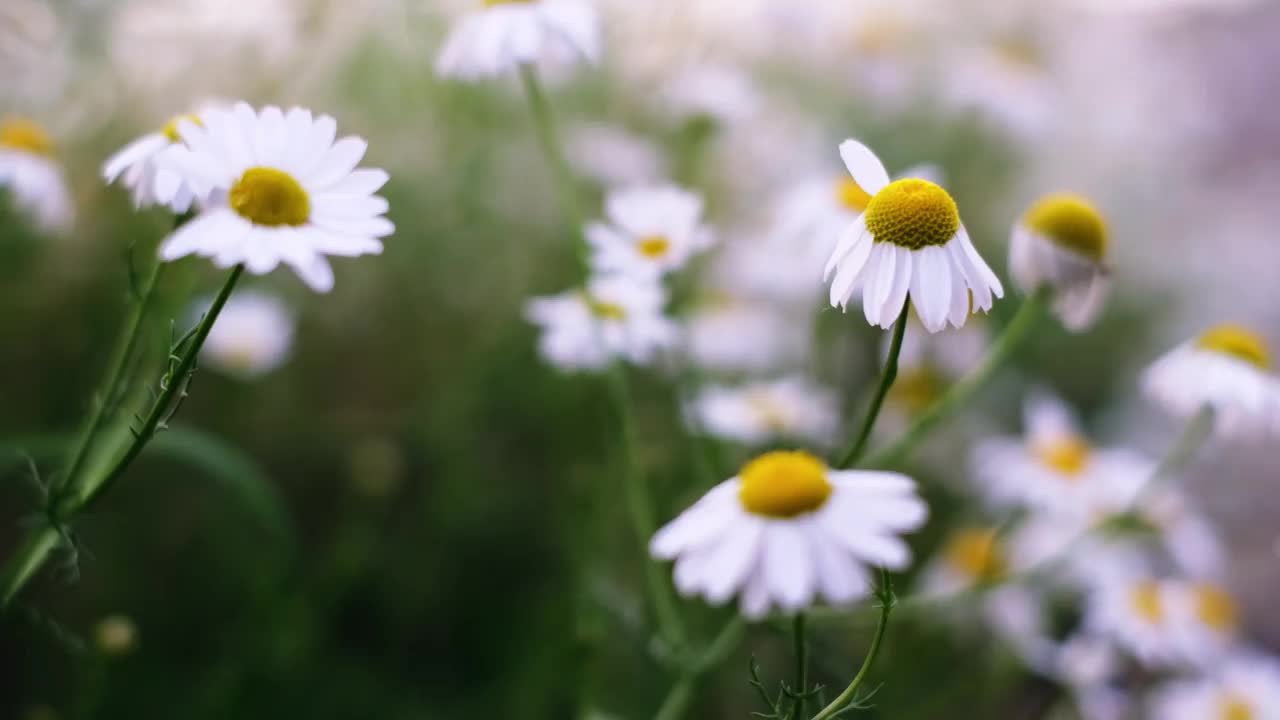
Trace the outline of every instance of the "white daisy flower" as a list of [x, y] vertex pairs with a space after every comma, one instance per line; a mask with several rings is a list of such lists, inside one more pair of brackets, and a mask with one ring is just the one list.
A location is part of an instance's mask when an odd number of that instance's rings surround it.
[[503, 75], [522, 65], [532, 64], [545, 57], [565, 63], [581, 59], [594, 63], [600, 55], [600, 33], [596, 11], [587, 0], [477, 0], [483, 6], [463, 17], [447, 38], [436, 62], [436, 71], [442, 77], [472, 80]]
[[811, 348], [812, 322], [771, 303], [726, 296], [720, 296], [698, 303], [686, 319], [685, 326], [688, 341], [687, 350], [692, 362], [703, 369], [726, 372], [742, 372], [763, 373], [795, 366], [805, 360]]
[[696, 194], [674, 186], [635, 187], [610, 192], [604, 206], [608, 222], [590, 222], [585, 229], [586, 238], [593, 250], [592, 264], [599, 271], [636, 273], [646, 276], [658, 276], [683, 267], [692, 255], [709, 247], [715, 241], [709, 228], [701, 223], [703, 200]]
[[539, 344], [542, 355], [554, 366], [568, 370], [601, 369], [617, 357], [639, 365], [648, 364], [661, 352], [675, 347], [679, 338], [679, 327], [664, 315], [665, 293], [657, 283], [620, 275], [594, 277], [585, 290], [572, 290], [555, 296], [534, 298], [526, 304], [526, 317], [543, 330]]
[[1251, 654], [1243, 654], [1230, 658], [1212, 672], [1197, 678], [1172, 681], [1155, 692], [1151, 700], [1150, 717], [1165, 720], [1280, 720], [1280, 664], [1270, 657]]
[[172, 118], [162, 130], [144, 135], [130, 143], [109, 158], [103, 165], [102, 175], [107, 184], [123, 177], [123, 183], [131, 192], [136, 207], [140, 208], [152, 205], [166, 205], [176, 213], [184, 213], [190, 209], [195, 199], [195, 193], [179, 173], [156, 162], [158, 157], [167, 149], [182, 142], [177, 126], [179, 120], [186, 119], [197, 124], [202, 124], [197, 114]]
[[364, 140], [350, 135], [335, 142], [336, 122], [328, 115], [313, 117], [310, 111], [295, 107], [286, 113], [271, 105], [259, 112], [240, 102], [231, 110], [209, 110], [201, 115], [202, 125], [181, 118], [177, 130], [186, 145], [172, 145], [156, 161], [163, 167], [174, 169], [206, 205], [202, 213], [169, 236], [160, 247], [161, 259], [171, 261], [192, 254], [211, 258], [220, 268], [243, 264], [250, 273], [267, 274], [282, 262], [290, 266], [311, 288], [322, 293], [332, 289], [334, 277], [326, 255], [351, 256], [382, 253], [381, 237], [392, 234], [394, 227], [384, 216], [389, 203], [374, 193], [388, 181], [387, 173], [378, 169], [355, 169], [368, 147]]
[[1264, 339], [1249, 329], [1238, 325], [1224, 324], [1209, 329], [1193, 340], [1179, 346], [1158, 360], [1144, 373], [1143, 387], [1147, 395], [1174, 415], [1189, 419], [1207, 407], [1213, 408], [1215, 427], [1220, 434], [1229, 436], [1256, 435], [1280, 432], [1280, 382], [1272, 371], [1271, 357]]
[[1051, 676], [1068, 687], [1081, 720], [1124, 720], [1132, 717], [1134, 699], [1128, 692], [1110, 684], [1122, 669], [1121, 659], [1113, 644], [1104, 638], [1086, 633], [1080, 633], [1069, 638], [1058, 647], [1054, 655]]
[[1028, 295], [1045, 285], [1054, 292], [1054, 309], [1066, 328], [1076, 331], [1084, 330], [1095, 321], [1108, 295], [1109, 281], [1105, 260], [1108, 238], [1106, 225], [1100, 213], [1083, 197], [1058, 192], [1044, 197], [1025, 212], [1012, 231], [1009, 260], [1010, 273], [1021, 291]]
[[704, 62], [687, 66], [675, 72], [673, 79], [660, 91], [661, 101], [670, 115], [683, 121], [709, 120], [724, 126], [732, 126], [752, 118], [763, 104], [758, 90], [750, 75], [739, 67], [717, 62]]
[[1238, 639], [1240, 626], [1239, 608], [1234, 596], [1224, 587], [1214, 582], [1178, 580], [1169, 582], [1169, 610], [1174, 642], [1189, 663], [1202, 667], [1208, 667], [1223, 657]]
[[819, 595], [834, 605], [848, 604], [868, 594], [870, 587], [866, 563], [899, 570], [908, 566], [912, 553], [898, 535], [921, 527], [928, 513], [911, 479], [898, 473], [831, 469], [813, 455], [796, 451], [776, 451], [758, 457], [744, 466], [738, 475], [717, 486], [655, 534], [649, 549], [656, 558], [675, 561], [674, 579], [677, 590], [685, 596], [701, 595], [711, 604], [720, 605], [739, 593], [741, 612], [750, 619], [762, 618], [774, 606], [786, 611], [800, 611], [813, 605]]
[[759, 445], [782, 439], [809, 441], [819, 446], [826, 446], [834, 440], [839, 424], [839, 402], [834, 393], [816, 386], [804, 378], [793, 376], [774, 381], [749, 383], [738, 387], [711, 386], [703, 389], [693, 401], [690, 409], [697, 427], [710, 434], [747, 445]]
[[1166, 552], [1181, 571], [1191, 577], [1210, 579], [1221, 577], [1226, 567], [1226, 551], [1216, 529], [1196, 508], [1186, 495], [1170, 484], [1161, 484], [1144, 493], [1135, 510], [1159, 535]]
[[1026, 434], [1024, 439], [994, 438], [982, 441], [974, 451], [974, 474], [992, 503], [998, 506], [1024, 507], [1052, 512], [1097, 517], [1126, 511], [1154, 471], [1155, 464], [1140, 454], [1123, 448], [1094, 448], [1081, 433], [1071, 411], [1060, 401], [1044, 393], [1036, 393], [1028, 398], [1025, 410]]
[[[930, 333], [913, 317], [909, 320], [899, 351], [899, 367], [928, 367], [949, 378], [958, 378], [966, 374], [981, 360], [990, 344], [990, 329], [982, 318], [975, 318], [960, 328], [941, 333]], [[892, 339], [892, 335], [886, 335], [881, 341], [881, 362], [887, 361]]]
[[[235, 376], [251, 378], [263, 375], [280, 366], [288, 356], [294, 336], [294, 319], [292, 313], [277, 297], [249, 290], [236, 293], [227, 300], [201, 351], [201, 363]], [[200, 307], [207, 308], [212, 299], [207, 299]]]
[[831, 281], [830, 295], [831, 305], [845, 308], [857, 287], [861, 287], [866, 321], [886, 329], [892, 326], [909, 298], [927, 330], [937, 332], [949, 322], [955, 327], [962, 327], [972, 306], [988, 312], [995, 297], [1003, 297], [1002, 285], [971, 243], [952, 197], [938, 185], [914, 177], [891, 182], [880, 160], [869, 149], [852, 139], [840, 144], [841, 154], [854, 180], [871, 198], [864, 213], [845, 230], [826, 266], [824, 278]]
[[1100, 634], [1110, 638], [1144, 665], [1150, 667], [1169, 667], [1183, 664], [1184, 658], [1175, 633], [1175, 620], [1172, 615], [1172, 605], [1177, 601], [1175, 587], [1169, 583], [1140, 574], [1105, 584], [1092, 593], [1087, 604], [1084, 622], [1087, 631]]
[[650, 140], [620, 127], [600, 124], [578, 126], [570, 135], [567, 151], [574, 167], [585, 176], [593, 179], [607, 187], [654, 184], [667, 175], [667, 163], [660, 148]]
[[51, 136], [42, 126], [25, 117], [9, 117], [0, 122], [0, 187], [10, 192], [16, 205], [30, 213], [38, 226], [47, 231], [63, 230], [70, 226], [74, 212], [69, 190], [62, 169], [53, 159], [53, 142]]
[[1031, 38], [1003, 35], [970, 46], [956, 44], [943, 65], [950, 72], [945, 81], [944, 99], [960, 110], [975, 111], [998, 127], [1023, 140], [1042, 138], [1056, 127], [1064, 97], [1061, 89], [1056, 86], [1049, 48], [1040, 46]]

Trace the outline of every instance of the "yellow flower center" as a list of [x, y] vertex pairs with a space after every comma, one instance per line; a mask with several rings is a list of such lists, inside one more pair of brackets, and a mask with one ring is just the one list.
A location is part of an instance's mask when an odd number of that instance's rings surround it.
[[185, 119], [199, 126], [204, 126], [199, 117], [194, 114], [185, 114], [173, 117], [162, 129], [162, 134], [173, 143], [181, 142], [182, 140], [178, 130], [178, 124]]
[[1048, 441], [1037, 443], [1034, 449], [1034, 454], [1044, 465], [1059, 473], [1069, 476], [1076, 476], [1083, 472], [1090, 458], [1091, 449], [1087, 442], [1078, 436], [1067, 434]]
[[666, 255], [670, 248], [671, 242], [664, 236], [655, 235], [643, 237], [638, 240], [636, 244], [637, 250], [644, 256], [651, 259], [655, 259], [660, 258]]
[[1250, 705], [1236, 696], [1230, 695], [1223, 697], [1220, 703], [1219, 720], [1252, 720], [1256, 717]]
[[5, 147], [20, 150], [38, 155], [51, 156], [53, 152], [53, 144], [51, 136], [42, 126], [27, 118], [21, 117], [10, 117], [0, 124], [0, 147]]
[[1007, 572], [1007, 561], [997, 541], [995, 530], [970, 528], [957, 531], [948, 542], [944, 553], [947, 563], [975, 582], [989, 582], [1001, 579]]
[[247, 170], [231, 188], [229, 194], [229, 206], [238, 214], [256, 225], [272, 227], [305, 225], [310, 216], [310, 199], [304, 188], [291, 175], [273, 168], [255, 167]]
[[1133, 609], [1139, 617], [1153, 624], [1162, 622], [1164, 615], [1164, 610], [1159, 585], [1154, 581], [1143, 581], [1133, 587], [1130, 598]]
[[914, 178], [906, 178], [891, 183], [870, 199], [865, 212], [866, 224], [875, 242], [886, 242], [913, 250], [929, 246], [940, 246], [950, 241], [956, 234], [961, 224], [957, 206], [949, 194], [941, 187], [928, 181]]
[[922, 366], [902, 370], [888, 392], [890, 401], [902, 408], [911, 415], [917, 414], [929, 407], [941, 396], [947, 382], [939, 373], [928, 367]]
[[1195, 588], [1196, 608], [1197, 617], [1207, 626], [1214, 630], [1224, 632], [1231, 631], [1237, 626], [1238, 614], [1237, 606], [1233, 597], [1223, 589], [1215, 585], [1209, 584], [1201, 584]]
[[780, 432], [786, 428], [787, 424], [786, 414], [783, 408], [772, 395], [764, 391], [753, 391], [748, 393], [746, 400], [748, 406], [763, 425], [773, 432]]
[[761, 456], [748, 463], [740, 472], [741, 484], [739, 498], [745, 509], [755, 514], [775, 518], [790, 518], [817, 510], [825, 503], [833, 489], [826, 477], [827, 468], [824, 463], [812, 455], [801, 451], [774, 451]]
[[1227, 355], [1243, 361], [1263, 370], [1271, 368], [1270, 356], [1266, 345], [1260, 336], [1243, 326], [1232, 324], [1222, 324], [1209, 329], [1198, 338], [1196, 345], [1203, 349]]
[[1100, 262], [1104, 258], [1108, 241], [1108, 234], [1105, 222], [1095, 207], [1081, 196], [1065, 193], [1056, 193], [1043, 197], [1023, 215], [1023, 222], [1027, 228], [1062, 247]]
[[1035, 44], [1024, 38], [1002, 38], [991, 45], [995, 54], [1009, 66], [1030, 70], [1044, 68], [1044, 56], [1040, 48]]
[[587, 297], [586, 302], [591, 313], [598, 318], [606, 320], [621, 321], [627, 317], [627, 313], [624, 307], [618, 304]]
[[853, 212], [860, 214], [865, 211], [872, 198], [852, 177], [843, 177], [837, 181], [835, 196], [838, 202], [844, 207]]

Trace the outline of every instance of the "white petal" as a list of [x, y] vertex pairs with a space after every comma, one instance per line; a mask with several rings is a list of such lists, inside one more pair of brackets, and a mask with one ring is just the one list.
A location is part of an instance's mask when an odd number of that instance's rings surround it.
[[103, 166], [102, 175], [106, 182], [111, 183], [129, 167], [150, 157], [169, 144], [167, 137], [161, 134], [150, 134], [141, 137], [130, 143], [109, 158]]
[[799, 610], [811, 604], [816, 582], [813, 562], [805, 535], [798, 526], [790, 522], [770, 522], [765, 529], [763, 544], [763, 570], [772, 597], [784, 608], [791, 610]]
[[303, 180], [307, 188], [313, 191], [325, 189], [345, 179], [355, 168], [363, 157], [367, 149], [367, 141], [353, 135], [337, 141], [329, 151], [322, 163]]
[[330, 264], [323, 255], [316, 254], [308, 263], [289, 263], [299, 276], [312, 290], [322, 293], [330, 292], [334, 284], [334, 277]]
[[915, 253], [907, 248], [895, 247], [896, 259], [893, 282], [881, 311], [880, 320], [880, 326], [887, 329], [895, 323], [906, 302], [910, 281], [912, 276]]
[[842, 158], [851, 175], [857, 184], [868, 194], [873, 196], [889, 184], [889, 176], [884, 166], [875, 154], [863, 144], [853, 139], [849, 139], [840, 144], [839, 150]]
[[833, 604], [844, 604], [866, 595], [869, 590], [869, 583], [864, 569], [852, 557], [836, 544], [832, 542], [820, 528], [811, 527], [809, 540], [815, 556], [819, 586], [826, 599]]
[[868, 261], [863, 290], [863, 303], [864, 317], [870, 325], [879, 325], [880, 310], [883, 305], [894, 280], [894, 264], [897, 257], [892, 244], [876, 241], [872, 250], [872, 256]]
[[864, 215], [860, 215], [845, 228], [826, 264], [823, 276], [824, 281], [828, 279], [836, 268], [844, 264], [845, 257], [857, 246], [867, 232]]
[[951, 265], [946, 256], [945, 251], [938, 247], [931, 246], [923, 248], [915, 253], [915, 264], [912, 277], [911, 298], [926, 329], [932, 333], [940, 331], [945, 327], [952, 297], [951, 280]]
[[712, 605], [720, 605], [727, 601], [744, 582], [750, 572], [758, 564], [760, 543], [763, 533], [765, 524], [752, 518], [742, 522], [728, 533], [716, 547], [709, 559], [710, 566], [714, 568], [714, 576], [708, 578], [703, 587], [705, 597]]
[[846, 307], [850, 298], [859, 279], [865, 277], [864, 269], [868, 267], [872, 249], [874, 244], [869, 235], [864, 232], [848, 257], [842, 262], [830, 289], [830, 301], [832, 306]]
[[326, 195], [363, 196], [373, 194], [382, 188], [389, 179], [388, 173], [380, 169], [356, 169], [345, 178], [326, 190]]

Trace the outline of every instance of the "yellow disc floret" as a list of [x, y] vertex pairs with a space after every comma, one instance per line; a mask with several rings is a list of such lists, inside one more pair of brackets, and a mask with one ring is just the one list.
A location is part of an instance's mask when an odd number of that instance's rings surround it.
[[1108, 240], [1107, 227], [1100, 213], [1089, 201], [1077, 195], [1066, 193], [1056, 193], [1043, 197], [1024, 214], [1022, 222], [1030, 230], [1064, 248], [1099, 262], [1105, 257]]
[[996, 581], [1004, 577], [1007, 571], [1007, 562], [997, 540], [995, 530], [970, 528], [957, 531], [948, 541], [944, 553], [947, 563], [974, 582], [987, 582]]
[[948, 383], [946, 378], [937, 371], [925, 364], [914, 368], [905, 368], [899, 373], [888, 394], [889, 401], [913, 416], [922, 412], [940, 398]]
[[658, 235], [641, 237], [636, 243], [636, 247], [640, 254], [647, 258], [654, 259], [660, 258], [664, 256], [668, 253], [671, 244], [668, 238]]
[[621, 321], [626, 319], [627, 313], [624, 307], [616, 303], [605, 301], [585, 295], [584, 299], [592, 315], [603, 320]]
[[1250, 704], [1238, 697], [1231, 695], [1227, 695], [1221, 699], [1218, 716], [1218, 720], [1253, 720], [1257, 717], [1254, 712]]
[[178, 130], [178, 124], [183, 120], [189, 121], [199, 126], [203, 125], [199, 117], [193, 114], [186, 114], [173, 117], [162, 129], [162, 134], [171, 142], [177, 143], [183, 141]]
[[777, 518], [791, 518], [817, 510], [825, 503], [833, 489], [826, 476], [827, 468], [824, 463], [812, 455], [801, 451], [774, 451], [761, 456], [748, 463], [740, 472], [741, 484], [739, 494], [740, 500], [745, 509], [754, 514]]
[[1159, 584], [1154, 581], [1142, 581], [1132, 588], [1130, 598], [1134, 612], [1141, 618], [1149, 623], [1156, 624], [1162, 622], [1164, 618], [1164, 608]]
[[310, 198], [300, 183], [287, 173], [273, 168], [255, 167], [246, 171], [239, 180], [234, 183], [229, 192], [229, 206], [238, 214], [256, 225], [271, 227], [304, 225], [310, 218]]
[[6, 118], [0, 125], [0, 147], [16, 149], [39, 155], [47, 156], [52, 155], [54, 145], [51, 136], [42, 126], [27, 118], [21, 116]]
[[1238, 617], [1238, 610], [1234, 598], [1222, 588], [1212, 584], [1205, 583], [1197, 586], [1194, 590], [1196, 615], [1205, 625], [1214, 630], [1222, 632], [1228, 632], [1236, 628]]
[[859, 214], [865, 211], [873, 196], [868, 193], [851, 177], [843, 177], [837, 183], [834, 195], [842, 207]]
[[942, 246], [955, 236], [961, 225], [958, 209], [953, 199], [942, 187], [925, 180], [908, 178], [892, 182], [870, 199], [864, 217], [869, 231], [875, 242], [886, 242], [915, 251], [927, 246]]
[[1061, 474], [1069, 476], [1076, 476], [1083, 472], [1090, 458], [1091, 450], [1087, 442], [1074, 434], [1064, 434], [1049, 440], [1036, 443], [1033, 451], [1036, 456], [1044, 465]]
[[1233, 324], [1221, 324], [1206, 331], [1197, 339], [1196, 344], [1199, 348], [1227, 355], [1250, 364], [1265, 371], [1271, 367], [1271, 361], [1267, 346], [1260, 336], [1244, 326]]

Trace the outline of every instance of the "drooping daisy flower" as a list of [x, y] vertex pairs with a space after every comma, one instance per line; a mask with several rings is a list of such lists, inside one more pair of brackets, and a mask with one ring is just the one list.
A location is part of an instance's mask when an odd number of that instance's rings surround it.
[[848, 139], [839, 148], [854, 181], [870, 196], [866, 211], [844, 231], [826, 266], [824, 277], [831, 281], [830, 296], [831, 304], [845, 309], [856, 288], [861, 287], [864, 313], [868, 323], [887, 329], [893, 325], [909, 297], [927, 330], [937, 332], [949, 322], [955, 327], [962, 327], [972, 306], [988, 312], [995, 297], [1003, 297], [1002, 285], [971, 243], [952, 197], [936, 184], [913, 177], [891, 182], [880, 160], [864, 145]]
[[1085, 329], [1095, 320], [1105, 301], [1109, 289], [1108, 270], [1105, 264], [1108, 237], [1106, 225], [1100, 213], [1085, 199], [1075, 195], [1059, 193], [1046, 196], [1031, 207], [1014, 226], [1010, 247], [1010, 273], [1021, 291], [1028, 295], [1045, 285], [1054, 291], [1054, 310], [1067, 328], [1076, 331]]
[[674, 582], [681, 595], [701, 595], [710, 603], [720, 605], [738, 593], [743, 615], [759, 619], [775, 606], [785, 611], [800, 611], [814, 604], [819, 595], [832, 604], [847, 604], [869, 593], [866, 563], [899, 570], [910, 564], [910, 550], [898, 535], [921, 527], [928, 509], [916, 494], [913, 481], [904, 475], [886, 472], [833, 470], [807, 452], [777, 451], [760, 456], [743, 467], [739, 474], [714, 488], [655, 535], [649, 548], [655, 557], [675, 561]]
[[198, 124], [202, 124], [197, 115], [173, 117], [162, 130], [144, 135], [130, 143], [109, 158], [102, 167], [102, 176], [107, 183], [112, 183], [122, 177], [123, 183], [131, 192], [136, 207], [140, 208], [156, 204], [169, 206], [175, 213], [183, 213], [190, 209], [195, 199], [195, 194], [179, 173], [171, 168], [162, 166], [155, 161], [167, 148], [182, 142], [177, 129], [177, 122], [184, 118]]
[[471, 80], [502, 75], [522, 65], [534, 63], [545, 57], [560, 62], [570, 62], [580, 59], [595, 62], [601, 52], [597, 14], [587, 0], [476, 0], [482, 7], [466, 15], [450, 33], [437, 59], [436, 72], [443, 77]]
[[378, 169], [356, 169], [368, 146], [364, 140], [351, 135], [334, 142], [336, 122], [328, 115], [313, 117], [310, 111], [295, 107], [286, 113], [273, 106], [259, 112], [240, 102], [231, 110], [209, 110], [200, 117], [201, 124], [180, 118], [176, 128], [185, 145], [173, 145], [156, 158], [159, 166], [174, 170], [206, 203], [204, 211], [165, 240], [159, 249], [162, 260], [170, 261], [192, 254], [211, 258], [220, 268], [243, 264], [250, 273], [265, 274], [286, 263], [314, 290], [325, 293], [333, 287], [333, 273], [326, 256], [357, 256], [382, 252], [381, 238], [391, 234], [395, 227], [384, 216], [388, 201], [374, 194], [388, 179], [387, 173]]
[[31, 213], [37, 225], [45, 230], [59, 230], [67, 228], [73, 219], [73, 206], [62, 169], [53, 159], [53, 141], [48, 132], [40, 125], [24, 117], [10, 117], [0, 120], [0, 187], [8, 190], [19, 207]]
[[1025, 411], [1026, 435], [1025, 439], [993, 438], [980, 442], [974, 453], [974, 471], [991, 501], [998, 506], [1015, 506], [1061, 513], [1097, 517], [1125, 511], [1154, 471], [1155, 464], [1136, 452], [1121, 448], [1096, 448], [1082, 435], [1070, 410], [1060, 401], [1045, 393], [1036, 393], [1028, 398]]
[[692, 255], [709, 247], [713, 241], [712, 233], [701, 221], [703, 206], [701, 198], [695, 194], [674, 186], [633, 187], [611, 192], [606, 201], [605, 208], [608, 222], [591, 222], [585, 229], [586, 237], [593, 250], [593, 266], [599, 271], [635, 273], [644, 276], [658, 276], [682, 267]]
[[1153, 694], [1149, 717], [1163, 720], [1280, 720], [1280, 665], [1273, 658], [1249, 653], [1232, 657], [1213, 671], [1198, 678], [1172, 681]]
[[748, 445], [759, 445], [780, 439], [805, 440], [824, 447], [833, 440], [839, 423], [838, 400], [832, 392], [815, 386], [803, 377], [793, 376], [770, 382], [756, 382], [736, 387], [711, 386], [703, 389], [694, 400], [690, 409], [698, 428], [710, 434]]
[[572, 290], [555, 296], [534, 298], [526, 304], [526, 317], [543, 330], [539, 346], [543, 355], [554, 366], [567, 370], [600, 369], [617, 357], [639, 365], [649, 364], [661, 351], [674, 349], [679, 337], [678, 325], [664, 315], [665, 293], [658, 283], [619, 275], [593, 277], [586, 290]]
[[[292, 345], [294, 330], [294, 318], [288, 308], [277, 297], [250, 290], [236, 293], [226, 302], [201, 351], [201, 363], [240, 377], [250, 378], [262, 375], [274, 369], [285, 361]], [[209, 306], [207, 300], [202, 306]]]
[[1144, 374], [1143, 385], [1146, 394], [1174, 415], [1189, 419], [1206, 407], [1213, 408], [1215, 426], [1221, 434], [1230, 436], [1255, 435], [1280, 432], [1280, 380], [1273, 374], [1271, 357], [1264, 339], [1249, 329], [1240, 325], [1224, 324], [1209, 329], [1193, 340], [1179, 346], [1155, 362]]

